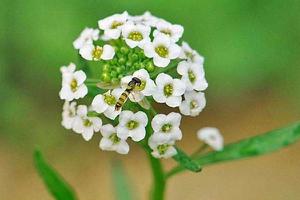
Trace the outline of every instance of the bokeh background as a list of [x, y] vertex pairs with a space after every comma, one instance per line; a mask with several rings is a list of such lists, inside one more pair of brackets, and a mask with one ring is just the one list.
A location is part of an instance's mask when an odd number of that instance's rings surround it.
[[[62, 101], [57, 97], [61, 82], [59, 66], [77, 61], [77, 55], [72, 46], [72, 42], [85, 26], [96, 27], [99, 19], [114, 13], [126, 10], [132, 14], [141, 14], [147, 10], [174, 23], [182, 24], [185, 28], [184, 38], [206, 58], [205, 67], [209, 88], [206, 93], [208, 105], [198, 118], [184, 118], [182, 127], [185, 137], [178, 145], [188, 152], [192, 152], [200, 144], [195, 138], [196, 129], [206, 126], [216, 126], [221, 130], [227, 143], [264, 132], [300, 119], [300, 0], [175, 0], [169, 1], [155, 0], [110, 0], [104, 1], [96, 0], [74, 1], [0, 0], [1, 25], [0, 32], [1, 43], [0, 66], [0, 200], [48, 200], [52, 199], [34, 169], [32, 155], [34, 148], [39, 147], [52, 165], [56, 168], [75, 189], [80, 199], [90, 200], [101, 199], [115, 199], [113, 184], [111, 178], [111, 160], [118, 159], [122, 161], [137, 199], [146, 199], [152, 178], [145, 154], [138, 146], [132, 144], [130, 155], [124, 156], [100, 151], [98, 147], [100, 136], [96, 135], [91, 142], [85, 142], [80, 136], [65, 130], [60, 126]], [[172, 178], [168, 185], [166, 199], [213, 200], [241, 199], [248, 200], [261, 199], [268, 200], [299, 199], [300, 195], [300, 142], [288, 148], [267, 156], [222, 164], [206, 168], [200, 174], [184, 173]], [[163, 162], [167, 169], [175, 165], [174, 161], [168, 160]]]

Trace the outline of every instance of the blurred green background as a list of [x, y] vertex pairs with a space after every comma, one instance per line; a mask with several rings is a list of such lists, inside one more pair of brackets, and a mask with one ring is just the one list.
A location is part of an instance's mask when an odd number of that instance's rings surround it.
[[[85, 26], [96, 27], [98, 20], [114, 13], [126, 10], [131, 14], [141, 14], [146, 10], [173, 23], [181, 24], [185, 27], [184, 38], [205, 57], [205, 69], [209, 87], [206, 93], [208, 104], [204, 112], [196, 119], [184, 119], [183, 129], [186, 133], [180, 145], [190, 152], [196, 148], [197, 143], [194, 139], [194, 132], [199, 128], [205, 126], [218, 126], [224, 134], [225, 141], [228, 142], [263, 132], [299, 119], [300, 115], [300, 1], [294, 0], [195, 0], [149, 1], [133, 0], [129, 1], [119, 0], [102, 1], [98, 0], [73, 1], [1, 0], [0, 5], [1, 26], [0, 37], [1, 44], [0, 67], [0, 199], [51, 199], [33, 169], [31, 155], [34, 148], [38, 146], [75, 187], [82, 199], [113, 199], [109, 162], [112, 157], [123, 160], [140, 199], [144, 199], [151, 180], [150, 173], [141, 178], [134, 172], [138, 169], [148, 172], [146, 157], [138, 147], [133, 145], [129, 156], [120, 156], [98, 150], [99, 134], [90, 143], [84, 142], [80, 137], [65, 130], [60, 126], [62, 101], [57, 98], [61, 83], [60, 66], [77, 61], [77, 53], [71, 44]], [[207, 169], [200, 175], [186, 174], [173, 179], [169, 186], [167, 199], [266, 199], [298, 199], [300, 192], [296, 185], [300, 185], [300, 144], [296, 145], [280, 153], [256, 159], [221, 165]], [[165, 161], [166, 168], [172, 166], [174, 161]]]

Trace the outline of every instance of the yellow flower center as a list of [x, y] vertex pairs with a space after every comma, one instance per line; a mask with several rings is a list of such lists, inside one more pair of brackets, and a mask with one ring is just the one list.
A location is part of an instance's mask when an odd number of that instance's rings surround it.
[[116, 133], [113, 133], [113, 134], [109, 136], [109, 139], [114, 143], [112, 144], [116, 144], [119, 143], [121, 139], [118, 137]]
[[135, 90], [140, 91], [144, 90], [146, 85], [146, 81], [141, 81], [141, 84], [140, 85], [136, 85], [135, 88]]
[[167, 133], [171, 130], [172, 126], [171, 124], [164, 124], [161, 129], [162, 132]]
[[114, 21], [111, 25], [111, 29], [115, 29], [119, 26], [123, 25], [123, 23], [122, 22]]
[[194, 100], [190, 102], [190, 109], [193, 109], [198, 107], [198, 103]]
[[111, 106], [116, 104], [116, 98], [112, 95], [104, 94], [104, 100], [107, 104]]
[[168, 149], [170, 145], [166, 144], [161, 144], [163, 145], [158, 145], [157, 148], [159, 154], [161, 155], [165, 154]]
[[90, 120], [86, 119], [85, 119], [83, 124], [84, 124], [85, 127], [89, 127], [93, 124], [92, 123]]
[[92, 56], [94, 60], [100, 60], [101, 56], [103, 52], [103, 48], [99, 46], [96, 46], [92, 52]]
[[191, 83], [194, 83], [196, 79], [196, 77], [192, 70], [189, 70], [188, 73], [188, 77]]
[[162, 29], [164, 30], [160, 30], [160, 32], [165, 34], [169, 36], [173, 35], [172, 34], [171, 30], [167, 29]]
[[137, 122], [133, 120], [129, 121], [127, 124], [127, 128], [130, 130], [132, 130], [138, 127], [138, 122]]
[[172, 95], [173, 93], [173, 85], [172, 84], [168, 84], [164, 86], [164, 95], [168, 97]]
[[168, 53], [168, 48], [162, 45], [160, 45], [155, 48], [155, 52], [161, 57], [166, 58], [168, 56], [169, 52]]
[[74, 92], [77, 90], [78, 84], [76, 79], [72, 79], [71, 83], [70, 84], [71, 90]]
[[132, 32], [128, 35], [128, 39], [130, 39], [136, 41], [141, 41], [143, 39], [143, 35], [139, 32], [138, 31], [134, 31]]

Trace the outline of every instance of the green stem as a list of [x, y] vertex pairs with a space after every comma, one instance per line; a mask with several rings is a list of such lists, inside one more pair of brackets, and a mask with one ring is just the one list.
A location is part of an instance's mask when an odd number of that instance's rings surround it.
[[150, 196], [150, 200], [163, 200], [164, 198], [164, 194], [166, 185], [166, 181], [163, 168], [161, 163], [159, 159], [154, 158], [150, 153], [148, 153], [148, 157], [150, 162], [153, 176], [153, 183]]
[[[151, 190], [150, 196], [150, 200], [163, 200], [164, 198], [164, 194], [166, 185], [166, 181], [165, 174], [163, 167], [160, 160], [155, 158], [151, 155], [151, 150], [147, 143], [143, 143], [142, 145], [147, 154], [148, 157], [150, 162], [153, 179], [153, 184]], [[151, 123], [148, 123], [146, 127], [147, 134], [146, 135], [145, 141], [148, 141], [149, 137], [150, 137], [153, 131], [151, 125]], [[149, 118], [152, 116], [151, 119], [155, 116], [156, 112], [152, 106], [149, 110], [145, 110]]]
[[205, 149], [209, 146], [205, 143], [199, 147], [191, 156], [193, 159], [196, 155], [197, 156], [205, 150]]

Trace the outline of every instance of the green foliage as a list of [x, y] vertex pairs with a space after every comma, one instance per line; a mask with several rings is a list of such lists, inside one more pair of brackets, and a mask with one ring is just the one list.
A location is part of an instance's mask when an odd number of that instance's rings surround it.
[[112, 162], [112, 174], [115, 191], [116, 197], [117, 200], [132, 200], [133, 198], [130, 187], [128, 186], [130, 186], [127, 179], [126, 174], [123, 167], [121, 162]]
[[280, 129], [271, 131], [265, 134], [256, 136], [251, 138], [242, 140], [236, 143], [225, 146], [224, 150], [219, 152], [213, 152], [206, 155], [207, 156], [200, 157], [196, 159], [197, 163], [204, 165], [212, 164], [217, 163], [223, 161], [233, 160], [265, 154], [282, 148], [290, 144], [291, 144], [300, 139], [300, 123], [297, 123], [290, 126]]
[[[224, 147], [223, 151], [215, 152], [208, 153], [207, 155], [196, 157], [193, 161], [200, 165], [208, 165], [218, 163], [223, 161], [227, 161], [241, 159], [249, 157], [261, 155], [275, 151], [287, 146], [295, 142], [300, 139], [300, 122], [294, 124], [287, 127], [276, 130], [271, 131], [264, 134], [245, 139], [235, 143], [227, 145]], [[182, 166], [178, 166], [170, 171], [166, 176], [169, 177], [182, 171], [186, 169]]]
[[184, 152], [178, 148], [176, 148], [177, 152], [177, 154], [172, 158], [175, 160], [179, 163], [179, 165], [186, 169], [194, 172], [198, 172], [202, 169], [200, 165], [196, 162]]
[[36, 168], [39, 174], [43, 180], [48, 190], [53, 196], [56, 200], [75, 200], [76, 198], [74, 193], [70, 186], [65, 182], [61, 176], [57, 173], [55, 169], [54, 169], [44, 160], [43, 156], [40, 151], [36, 150], [34, 154], [34, 160]]

